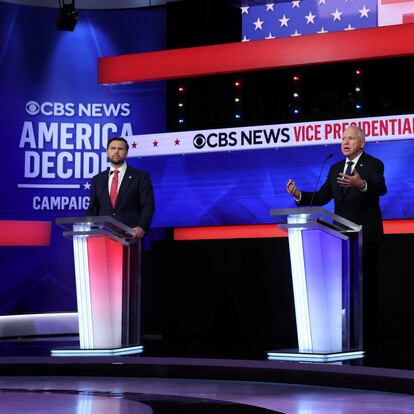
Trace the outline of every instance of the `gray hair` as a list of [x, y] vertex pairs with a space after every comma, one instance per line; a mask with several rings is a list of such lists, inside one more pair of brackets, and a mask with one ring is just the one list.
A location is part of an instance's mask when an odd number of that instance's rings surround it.
[[350, 126], [354, 128], [357, 130], [359, 138], [363, 140], [365, 140], [366, 135], [364, 131], [364, 130], [359, 127], [355, 125]]

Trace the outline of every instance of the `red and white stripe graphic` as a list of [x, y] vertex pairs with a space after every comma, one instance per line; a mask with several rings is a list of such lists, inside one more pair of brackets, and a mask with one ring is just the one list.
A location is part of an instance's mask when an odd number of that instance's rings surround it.
[[414, 23], [414, 1], [396, 0], [378, 0], [378, 26], [384, 26], [401, 24]]

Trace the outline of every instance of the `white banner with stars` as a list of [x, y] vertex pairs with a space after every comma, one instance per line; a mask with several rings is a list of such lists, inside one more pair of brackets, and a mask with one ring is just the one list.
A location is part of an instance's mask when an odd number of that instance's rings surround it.
[[365, 131], [367, 142], [405, 140], [414, 138], [414, 114], [377, 117], [308, 122], [304, 123], [278, 124], [247, 127], [203, 130], [141, 135], [129, 136], [128, 140], [130, 147], [128, 156], [139, 157], [164, 155], [205, 153], [227, 151], [254, 150], [300, 146], [337, 144], [341, 142], [343, 130], [352, 125], [357, 125]]

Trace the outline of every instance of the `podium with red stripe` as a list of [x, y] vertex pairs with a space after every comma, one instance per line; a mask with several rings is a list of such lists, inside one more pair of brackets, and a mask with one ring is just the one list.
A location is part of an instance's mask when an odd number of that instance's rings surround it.
[[140, 344], [140, 252], [141, 246], [140, 241], [133, 238], [133, 230], [111, 217], [99, 216], [93, 217], [58, 218], [55, 222], [64, 228], [63, 236], [72, 239], [75, 269], [80, 349], [52, 350], [52, 355], [58, 356], [91, 355], [103, 356], [108, 355], [123, 355], [142, 352], [143, 348]]

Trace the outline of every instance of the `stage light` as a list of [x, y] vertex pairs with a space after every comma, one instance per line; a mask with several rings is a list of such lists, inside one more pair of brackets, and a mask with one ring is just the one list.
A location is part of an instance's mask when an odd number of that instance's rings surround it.
[[241, 100], [239, 98], [235, 98], [235, 102], [239, 102]]
[[299, 81], [300, 79], [301, 78], [297, 75], [294, 75], [293, 78], [294, 81]]
[[362, 109], [362, 105], [361, 104], [357, 104], [356, 103], [355, 108], [358, 110]]
[[294, 94], [293, 92], [293, 97], [295, 98], [299, 98], [299, 93], [295, 92]]
[[355, 73], [357, 76], [361, 76], [362, 74], [362, 70], [361, 69], [357, 69], [356, 68]]
[[181, 118], [177, 121], [181, 124], [183, 124], [185, 122], [183, 118]]
[[73, 0], [69, 3], [65, 3], [64, 0], [62, 4], [59, 0], [59, 9], [57, 17], [57, 29], [64, 31], [73, 31], [77, 23], [78, 19], [78, 13], [75, 8], [75, 0]]
[[234, 84], [235, 87], [240, 87], [241, 85], [242, 84], [238, 81], [235, 81]]
[[182, 86], [178, 87], [178, 91], [181, 93], [183, 93], [185, 89], [183, 88], [185, 87]]
[[362, 90], [358, 87], [356, 87], [355, 90], [356, 92], [360, 92]]
[[178, 105], [179, 107], [183, 107], [183, 103], [180, 102]]
[[293, 110], [293, 112], [295, 115], [299, 115], [300, 113], [300, 109], [296, 108]]
[[235, 114], [235, 119], [241, 119], [241, 115], [239, 114]]

